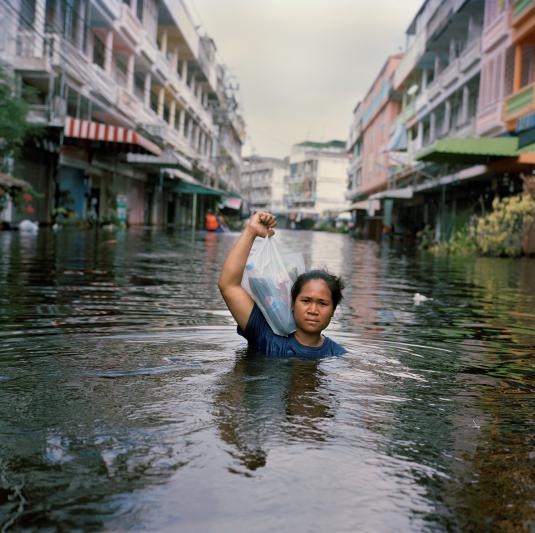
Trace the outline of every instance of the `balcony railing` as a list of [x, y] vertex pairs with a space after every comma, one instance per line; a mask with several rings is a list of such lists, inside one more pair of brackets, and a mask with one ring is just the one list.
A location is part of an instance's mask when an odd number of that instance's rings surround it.
[[512, 95], [506, 99], [505, 108], [505, 120], [512, 120], [525, 113], [533, 107], [534, 99], [534, 88], [535, 84], [531, 84]]
[[49, 118], [49, 105], [32, 105], [28, 111], [26, 118], [28, 122], [35, 124], [48, 124]]
[[463, 73], [469, 70], [469, 68], [481, 58], [481, 38], [477, 36], [465, 49], [460, 57], [460, 69]]
[[135, 46], [139, 45], [141, 38], [142, 27], [140, 22], [132, 11], [129, 5], [122, 3], [120, 9], [120, 16], [118, 22], [119, 29], [123, 31]]
[[140, 104], [138, 99], [124, 88], [119, 86], [118, 92], [118, 96], [117, 103], [119, 108], [129, 116], [137, 116], [139, 109]]
[[115, 103], [117, 100], [117, 84], [113, 78], [96, 64], [91, 64], [89, 72], [90, 81], [89, 84], [91, 93], [96, 93], [100, 95], [110, 102]]

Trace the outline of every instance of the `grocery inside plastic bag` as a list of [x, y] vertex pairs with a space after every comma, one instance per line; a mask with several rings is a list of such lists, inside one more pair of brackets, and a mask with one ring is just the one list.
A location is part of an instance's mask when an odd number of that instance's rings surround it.
[[242, 285], [251, 296], [260, 309], [274, 333], [280, 335], [287, 336], [296, 329], [291, 308], [291, 289], [295, 280], [305, 269], [303, 255], [294, 253], [282, 255], [274, 238], [264, 238], [258, 247], [254, 248], [248, 258], [242, 281]]

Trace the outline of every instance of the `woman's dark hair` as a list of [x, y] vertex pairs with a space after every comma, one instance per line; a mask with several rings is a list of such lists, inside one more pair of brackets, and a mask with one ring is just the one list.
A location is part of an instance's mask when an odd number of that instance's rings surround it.
[[335, 309], [343, 297], [342, 292], [344, 288], [343, 280], [339, 277], [329, 273], [327, 270], [312, 270], [304, 273], [298, 276], [293, 285], [291, 290], [292, 306], [294, 305], [297, 297], [306, 283], [310, 281], [319, 279], [324, 281], [330, 290], [334, 308]]

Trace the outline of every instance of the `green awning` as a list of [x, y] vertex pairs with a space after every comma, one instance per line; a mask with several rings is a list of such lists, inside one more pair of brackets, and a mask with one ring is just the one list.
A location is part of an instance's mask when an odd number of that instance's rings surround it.
[[173, 188], [174, 192], [184, 194], [198, 194], [203, 195], [216, 196], [220, 197], [224, 194], [223, 191], [219, 191], [199, 184], [195, 184], [183, 181], [179, 181], [181, 182], [176, 183]]
[[519, 149], [517, 155], [521, 154], [519, 153], [535, 152], [535, 143], [531, 143]]
[[495, 159], [518, 156], [518, 141], [517, 137], [498, 137], [494, 138], [444, 138], [437, 141], [430, 146], [422, 150], [415, 155], [415, 160], [443, 163], [457, 163], [480, 164]]

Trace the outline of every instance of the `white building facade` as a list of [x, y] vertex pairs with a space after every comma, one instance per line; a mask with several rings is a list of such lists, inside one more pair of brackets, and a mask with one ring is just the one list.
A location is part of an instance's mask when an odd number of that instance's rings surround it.
[[326, 143], [310, 142], [304, 142], [293, 146], [290, 158], [289, 170], [285, 178], [285, 190], [284, 203], [290, 217], [305, 218], [318, 218], [346, 210], [349, 204], [345, 197], [347, 188], [347, 160], [346, 145], [344, 141], [334, 140]]
[[160, 224], [191, 220], [191, 194], [199, 194], [199, 206], [214, 193], [204, 196], [203, 190], [237, 191], [245, 127], [237, 106], [236, 93], [229, 84], [227, 71], [216, 63], [216, 46], [210, 38], [199, 34], [182, 0], [11, 0], [0, 3], [0, 62], [14, 78], [18, 88], [31, 87], [36, 97], [28, 118], [46, 129], [38, 152], [15, 163], [15, 172], [45, 196], [37, 207], [36, 220], [49, 223], [52, 210], [65, 204], [79, 219], [91, 215], [103, 220], [115, 213], [119, 201], [125, 205], [129, 224]]
[[276, 214], [281, 214], [285, 212], [284, 199], [284, 180], [288, 172], [289, 164], [288, 159], [282, 159], [267, 157], [252, 156], [244, 159], [241, 174], [241, 193], [243, 197], [248, 203], [252, 210], [266, 210]]

